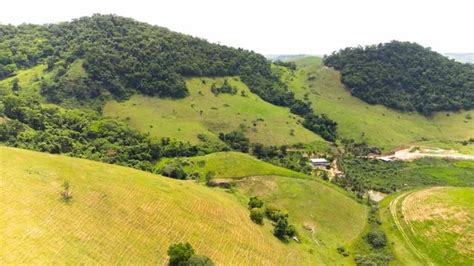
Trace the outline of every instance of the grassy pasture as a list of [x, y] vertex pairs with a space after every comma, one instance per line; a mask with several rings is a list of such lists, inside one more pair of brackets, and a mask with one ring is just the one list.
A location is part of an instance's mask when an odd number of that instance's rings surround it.
[[402, 146], [409, 146], [415, 144], [424, 144], [444, 148], [454, 148], [465, 153], [474, 153], [474, 145], [463, 146], [458, 142], [474, 137], [474, 120], [468, 118], [467, 114], [474, 115], [474, 111], [452, 112], [439, 112], [430, 117], [425, 117], [416, 113], [404, 113], [393, 110], [380, 105], [370, 105], [357, 98], [352, 96], [340, 81], [340, 73], [323, 65], [321, 59], [317, 57], [307, 57], [296, 61], [298, 67], [297, 71], [292, 72], [285, 68], [274, 66], [274, 70], [282, 73], [282, 80], [287, 83], [299, 98], [307, 97], [317, 112], [324, 113], [337, 122], [339, 135], [346, 138], [352, 138], [359, 141], [365, 141], [372, 145], [380, 147], [387, 151]]
[[[199, 156], [188, 158], [182, 158], [182, 160], [186, 160], [189, 162], [185, 167], [185, 171], [188, 173], [198, 172], [203, 179], [207, 172], [212, 172], [215, 178], [224, 179], [239, 179], [251, 176], [257, 176], [274, 175], [308, 179], [310, 176], [281, 167], [259, 160], [254, 157], [247, 154], [236, 152], [220, 152], [203, 156]], [[160, 168], [173, 159], [164, 159], [159, 162], [157, 167]]]
[[[340, 245], [350, 245], [359, 235], [363, 230], [366, 224], [367, 214], [367, 208], [353, 199], [343, 190], [329, 183], [315, 179], [315, 178], [261, 161], [249, 155], [235, 152], [222, 152], [202, 156], [180, 159], [189, 161], [185, 169], [187, 173], [199, 172], [202, 179], [208, 171], [214, 172], [216, 179], [233, 179], [235, 184], [234, 191], [236, 196], [241, 200], [243, 204], [247, 204], [248, 197], [255, 196], [262, 198], [267, 205], [276, 207], [288, 211], [290, 216], [290, 223], [294, 224], [299, 232], [302, 243], [298, 245], [303, 250], [313, 253], [316, 264], [331, 264], [336, 263], [353, 264], [353, 257], [344, 257], [336, 252], [336, 248]], [[168, 161], [160, 161], [158, 167], [163, 166]], [[267, 219], [266, 224], [271, 224]]]
[[[288, 108], [278, 107], [266, 102], [249, 91], [248, 87], [236, 77], [229, 77], [225, 78], [193, 78], [186, 81], [190, 95], [183, 99], [175, 100], [135, 95], [130, 100], [122, 102], [111, 101], [107, 103], [104, 109], [105, 115], [122, 119], [138, 130], [149, 133], [153, 137], [170, 137], [199, 144], [198, 134], [206, 135], [211, 141], [218, 141], [218, 133], [242, 129], [251, 141], [270, 145], [278, 145], [298, 143], [310, 143], [315, 142], [324, 143], [322, 138], [301, 126], [299, 122], [300, 118], [290, 113]], [[239, 89], [236, 95], [224, 94], [214, 95], [211, 91], [212, 84], [221, 85], [226, 78], [233, 87]], [[242, 92], [247, 96], [242, 96]], [[290, 134], [293, 129], [294, 134]]]
[[382, 202], [382, 221], [389, 238], [398, 262], [402, 264], [421, 265], [433, 264], [438, 265], [472, 265], [474, 261], [474, 228], [472, 222], [474, 218], [474, 188], [446, 187], [434, 187], [393, 195]]
[[367, 208], [363, 205], [348, 197], [346, 193], [330, 185], [317, 180], [308, 180], [277, 176], [256, 176], [242, 179], [237, 182], [237, 190], [248, 196], [258, 196], [263, 199], [266, 204], [288, 211], [289, 215], [289, 222], [296, 227], [304, 248], [317, 255], [317, 264], [321, 265], [348, 264], [353, 264], [354, 256], [344, 257], [335, 250], [340, 246], [349, 247], [360, 235], [366, 226], [367, 214]]
[[[233, 195], [218, 189], [213, 189], [187, 181], [179, 181], [128, 168], [84, 160], [5, 147], [0, 147], [0, 232], [0, 243], [9, 243], [0, 245], [0, 262], [8, 264], [79, 264], [165, 264], [167, 260], [166, 251], [170, 243], [189, 241], [195, 248], [198, 254], [204, 254], [212, 258], [217, 265], [229, 264], [244, 265], [314, 264], [314, 257], [294, 243], [286, 245], [277, 240], [271, 233], [271, 225], [259, 226], [250, 221], [247, 210]], [[68, 203], [63, 202], [60, 195], [64, 180], [71, 182], [72, 200]]]

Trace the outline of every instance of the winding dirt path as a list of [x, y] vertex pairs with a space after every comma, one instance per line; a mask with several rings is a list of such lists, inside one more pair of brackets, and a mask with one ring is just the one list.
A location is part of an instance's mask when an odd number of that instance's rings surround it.
[[398, 217], [397, 209], [399, 205], [399, 204], [403, 204], [403, 200], [408, 196], [414, 193], [413, 191], [411, 192], [406, 192], [398, 196], [393, 200], [391, 201], [389, 206], [390, 212], [394, 222], [405, 241], [408, 245], [410, 249], [414, 252], [414, 254], [425, 262], [429, 265], [434, 265], [426, 255], [418, 249], [415, 246], [409, 237], [407, 233], [401, 223], [405, 221], [400, 221], [400, 217]]

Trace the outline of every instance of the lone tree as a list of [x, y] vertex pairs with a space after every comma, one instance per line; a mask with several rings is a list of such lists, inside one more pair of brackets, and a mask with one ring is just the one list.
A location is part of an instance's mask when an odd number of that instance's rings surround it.
[[174, 244], [169, 247], [168, 252], [167, 252], [170, 258], [169, 263], [170, 266], [176, 266], [187, 265], [188, 260], [195, 254], [193, 247], [187, 241], [186, 243], [182, 243]]
[[72, 192], [70, 188], [70, 184], [69, 181], [64, 181], [63, 186], [63, 191], [61, 193], [62, 198], [65, 202], [69, 202], [72, 197]]
[[195, 255], [194, 249], [192, 247], [188, 242], [184, 243], [181, 243], [170, 245], [168, 252], [169, 257], [170, 255], [169, 265], [172, 266], [213, 266], [214, 264], [210, 258], [206, 256], [199, 255]]
[[16, 94], [18, 94], [20, 89], [19, 83], [19, 79], [17, 78], [16, 77], [13, 81], [12, 86], [12, 92]]

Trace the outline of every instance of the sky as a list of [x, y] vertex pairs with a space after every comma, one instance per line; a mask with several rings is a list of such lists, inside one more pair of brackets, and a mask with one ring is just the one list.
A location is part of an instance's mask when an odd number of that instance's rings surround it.
[[263, 54], [311, 54], [322, 55], [349, 46], [374, 44], [395, 40], [416, 42], [442, 53], [453, 53], [474, 52], [474, 0], [329, 0], [324, 1], [314, 0], [192, 0], [135, 0], [131, 1], [119, 0], [10, 0], [1, 4], [0, 13], [0, 24], [11, 24], [32, 23], [39, 24], [66, 21], [83, 16], [89, 16], [95, 13], [112, 14], [129, 17], [143, 22], [166, 27], [172, 30], [203, 38], [216, 43], [253, 50]]

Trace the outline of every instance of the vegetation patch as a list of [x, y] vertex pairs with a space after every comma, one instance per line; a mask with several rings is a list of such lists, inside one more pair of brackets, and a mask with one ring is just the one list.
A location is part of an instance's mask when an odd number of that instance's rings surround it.
[[344, 187], [357, 193], [361, 196], [367, 191], [372, 189], [386, 193], [396, 192], [395, 191], [423, 186], [447, 185], [456, 186], [474, 186], [474, 172], [470, 167], [473, 162], [467, 161], [458, 161], [439, 159], [426, 158], [408, 162], [399, 161], [385, 162], [360, 158], [341, 158], [340, 163], [344, 172], [344, 176], [336, 177], [335, 182]]

